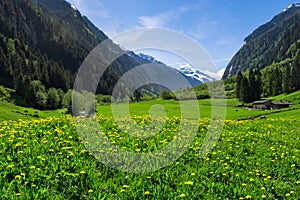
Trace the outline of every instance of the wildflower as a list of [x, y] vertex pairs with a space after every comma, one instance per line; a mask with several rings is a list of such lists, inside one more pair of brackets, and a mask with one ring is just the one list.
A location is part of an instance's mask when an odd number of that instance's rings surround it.
[[14, 164], [10, 164], [12, 165], [8, 165], [7, 168], [13, 168], [14, 166]]
[[178, 195], [182, 198], [186, 196], [185, 194], [184, 194]]
[[288, 193], [284, 196], [289, 197], [290, 195], [290, 193]]
[[192, 181], [188, 181], [183, 184], [187, 185], [192, 185], [194, 183]]
[[244, 198], [249, 199], [253, 198], [249, 195], [248, 195]]
[[91, 189], [87, 191], [90, 193], [92, 193], [94, 191]]
[[123, 188], [129, 188], [131, 186], [125, 185], [123, 185]]
[[196, 174], [195, 173], [191, 173], [191, 176], [195, 176]]
[[16, 179], [20, 179], [22, 177], [20, 175], [16, 175], [15, 177]]
[[31, 166], [30, 169], [36, 169], [36, 166]]
[[149, 191], [144, 191], [146, 192], [143, 194], [148, 195], [151, 193]]
[[261, 197], [264, 198], [266, 198], [266, 195], [263, 194]]
[[252, 182], [255, 180], [252, 178], [249, 179], [251, 183]]
[[86, 172], [84, 171], [80, 171], [80, 174], [86, 174]]

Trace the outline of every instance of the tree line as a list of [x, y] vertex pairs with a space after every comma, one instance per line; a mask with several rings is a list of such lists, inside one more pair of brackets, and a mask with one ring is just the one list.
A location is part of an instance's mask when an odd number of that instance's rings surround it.
[[275, 63], [267, 67], [262, 70], [255, 69], [251, 69], [244, 73], [239, 71], [236, 77], [236, 82], [235, 93], [237, 98], [246, 103], [249, 103], [258, 100], [262, 97], [266, 97], [275, 96], [283, 93], [288, 94], [295, 91], [300, 90], [300, 50], [298, 50], [295, 55], [294, 59], [288, 59], [279, 63]]

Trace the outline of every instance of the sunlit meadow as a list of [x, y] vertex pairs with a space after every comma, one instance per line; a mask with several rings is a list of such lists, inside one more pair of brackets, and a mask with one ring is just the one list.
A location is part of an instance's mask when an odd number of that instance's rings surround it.
[[[134, 199], [252, 199], [295, 199], [300, 198], [300, 149], [298, 121], [291, 119], [271, 119], [246, 121], [226, 120], [222, 134], [211, 153], [206, 158], [199, 158], [199, 151], [210, 124], [208, 119], [200, 119], [198, 133], [193, 143], [182, 157], [169, 166], [155, 172], [138, 174], [126, 173], [112, 169], [97, 161], [91, 153], [87, 151], [81, 139], [78, 135], [72, 117], [51, 118], [36, 120], [2, 121], [0, 125], [0, 163], [0, 183], [2, 190], [0, 194], [0, 199]], [[179, 140], [176, 136], [179, 118], [168, 118], [163, 129], [155, 136], [145, 139], [131, 137], [126, 134], [126, 127], [119, 127], [112, 118], [104, 116], [98, 116], [99, 123], [111, 141], [125, 150], [141, 153], [145, 153], [159, 149], [175, 138]], [[146, 116], [136, 116], [133, 121], [141, 126], [150, 122], [150, 118]], [[99, 148], [98, 154], [105, 150]]]

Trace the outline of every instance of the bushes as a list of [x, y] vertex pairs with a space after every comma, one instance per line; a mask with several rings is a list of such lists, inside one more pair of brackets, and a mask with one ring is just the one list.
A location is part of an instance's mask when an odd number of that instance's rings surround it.
[[170, 91], [166, 90], [162, 90], [160, 93], [160, 97], [165, 100], [175, 99], [174, 98], [175, 95]]

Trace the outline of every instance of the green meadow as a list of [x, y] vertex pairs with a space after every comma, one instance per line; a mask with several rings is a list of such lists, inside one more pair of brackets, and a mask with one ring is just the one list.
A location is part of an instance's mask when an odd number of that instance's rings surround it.
[[[64, 110], [50, 112], [38, 110], [39, 118], [28, 115], [36, 113], [36, 110], [19, 107], [6, 103], [0, 103], [1, 116], [0, 127], [0, 171], [1, 199], [300, 199], [300, 167], [299, 92], [289, 95], [275, 97], [274, 100], [285, 100], [293, 102], [291, 108], [278, 111], [265, 111], [249, 110], [240, 106], [239, 102], [234, 99], [228, 99], [225, 106], [223, 100], [216, 100], [214, 105], [217, 111], [222, 111], [226, 107], [226, 120], [220, 120], [221, 114], [217, 112], [215, 121], [225, 123], [219, 137], [212, 150], [204, 157], [199, 154], [209, 130], [215, 128], [210, 119], [212, 106], [211, 100], [201, 100], [197, 102], [200, 112], [200, 119], [195, 122], [198, 129], [192, 142], [187, 146], [178, 146], [184, 150], [183, 155], [167, 166], [152, 172], [133, 173], [121, 171], [110, 167], [96, 159], [100, 155], [113, 154], [116, 148], [120, 148], [129, 152], [142, 155], [163, 149], [169, 142], [174, 141], [180, 142], [185, 140], [187, 136], [177, 134], [181, 119], [181, 109], [178, 101], [168, 101], [158, 100], [130, 104], [129, 109], [133, 122], [144, 130], [150, 130], [148, 126], [153, 121], [162, 122], [165, 126], [150, 137], [146, 138], [133, 136], [127, 123], [128, 119], [123, 112], [118, 114], [118, 110], [128, 109], [125, 104], [118, 104], [114, 109], [119, 117], [113, 117], [111, 106], [97, 106], [97, 119], [102, 131], [95, 133], [91, 139], [86, 139], [90, 135], [82, 135], [77, 133], [74, 120], [71, 116], [64, 114]], [[184, 111], [194, 117], [193, 113], [194, 107], [189, 107], [191, 102], [186, 101], [184, 105]], [[266, 119], [243, 120], [251, 116], [259, 116], [265, 115]], [[96, 140], [98, 136], [106, 137], [108, 141]], [[84, 122], [91, 119], [77, 118], [75, 119]], [[186, 134], [190, 132], [189, 127], [184, 127]], [[87, 151], [91, 144], [95, 151]], [[121, 159], [116, 156], [115, 161], [121, 163]], [[167, 116], [165, 121], [160, 116]], [[160, 154], [161, 158], [168, 154]]]

